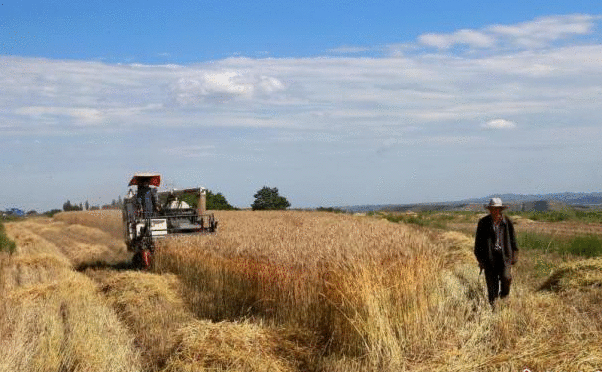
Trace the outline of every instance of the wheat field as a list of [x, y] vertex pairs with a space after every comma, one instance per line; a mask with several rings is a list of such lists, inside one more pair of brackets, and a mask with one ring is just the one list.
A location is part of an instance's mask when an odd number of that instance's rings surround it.
[[515, 269], [511, 296], [492, 311], [485, 297], [484, 278], [480, 276], [472, 254], [472, 238], [462, 233], [420, 228], [364, 216], [298, 211], [270, 212], [232, 211], [215, 213], [220, 222], [218, 234], [169, 238], [159, 243], [153, 272], [131, 271], [126, 263], [129, 257], [121, 240], [121, 218], [118, 211], [60, 213], [53, 219], [31, 219], [6, 225], [7, 235], [17, 242], [17, 254], [0, 256], [0, 294], [7, 299], [0, 308], [0, 342], [10, 347], [0, 350], [0, 371], [113, 371], [524, 371], [595, 371], [602, 368], [601, 260], [565, 259], [556, 270], [537, 275], [541, 252], [521, 252], [521, 260]]

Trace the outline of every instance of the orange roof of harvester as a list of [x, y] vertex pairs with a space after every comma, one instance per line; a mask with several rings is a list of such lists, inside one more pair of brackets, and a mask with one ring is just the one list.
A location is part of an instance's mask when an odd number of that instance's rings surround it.
[[132, 186], [134, 185], [138, 186], [141, 182], [145, 181], [149, 181], [149, 185], [159, 187], [161, 178], [160, 174], [156, 173], [136, 173], [132, 178], [129, 183], [128, 186]]

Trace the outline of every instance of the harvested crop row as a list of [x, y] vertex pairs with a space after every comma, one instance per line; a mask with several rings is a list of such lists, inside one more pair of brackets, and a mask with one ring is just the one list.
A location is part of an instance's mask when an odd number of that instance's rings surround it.
[[53, 219], [64, 222], [68, 224], [75, 224], [99, 229], [111, 235], [112, 237], [121, 241], [123, 238], [123, 228], [120, 210], [93, 210], [95, 211], [77, 212], [62, 212], [55, 215]]
[[142, 358], [144, 370], [153, 371], [201, 371], [205, 370], [242, 371], [271, 371], [292, 372], [309, 357], [310, 353], [308, 349], [297, 345], [279, 332], [245, 322], [228, 322], [214, 323], [204, 320], [196, 320], [188, 310], [181, 296], [182, 287], [176, 276], [169, 274], [160, 275], [140, 272], [105, 272], [90, 269], [87, 273], [96, 279], [109, 302], [134, 335], [136, 342], [143, 351]]
[[7, 224], [7, 231], [20, 241], [19, 250], [23, 253], [43, 252], [68, 259], [74, 267], [97, 262], [114, 263], [129, 260], [129, 255], [123, 242], [116, 239], [107, 233], [99, 229], [80, 225], [71, 225], [61, 222], [54, 221], [50, 219], [38, 218], [15, 223]]
[[594, 291], [599, 292], [602, 287], [602, 258], [594, 258], [561, 265], [541, 286], [541, 290], [551, 290], [560, 292], [573, 291]]
[[131, 339], [113, 312], [98, 293], [95, 284], [88, 278], [72, 270], [70, 262], [55, 245], [36, 235], [27, 228], [20, 228], [20, 224], [15, 223], [7, 225], [7, 233], [17, 244], [17, 253], [13, 255], [0, 254], [0, 296], [3, 300], [0, 306], [0, 342], [3, 346], [0, 350], [0, 371], [55, 371], [59, 370], [82, 371], [139, 371], [138, 356]]
[[[248, 322], [218, 323], [195, 319], [182, 298], [182, 287], [178, 278], [171, 274], [160, 275], [136, 271], [113, 269], [121, 266], [109, 264], [123, 258], [120, 251], [102, 245], [103, 239], [110, 245], [113, 238], [100, 230], [80, 225], [39, 219], [12, 224], [8, 227], [19, 244], [17, 255], [4, 257], [0, 262], [2, 295], [8, 299], [0, 309], [0, 333], [9, 348], [4, 350], [0, 371], [22, 370], [26, 371], [43, 370], [106, 371], [134, 370], [155, 371], [197, 371], [210, 370], [254, 372], [267, 371], [294, 372], [307, 366], [312, 355], [310, 348], [298, 345], [297, 340], [310, 341], [303, 334], [262, 327]], [[88, 259], [109, 261], [96, 265], [80, 265], [87, 260], [86, 254]], [[75, 262], [85, 275], [73, 271], [72, 267]], [[113, 334], [107, 334], [105, 328], [115, 327]], [[120, 348], [125, 345], [130, 354], [124, 354]], [[100, 250], [88, 249], [96, 245]], [[114, 365], [107, 367], [107, 360]]]
[[[602, 369], [601, 335], [602, 321], [599, 291], [574, 291], [571, 285], [559, 292], [534, 291], [538, 284], [526, 281], [533, 277], [521, 271], [535, 266], [538, 255], [524, 251], [515, 274], [515, 281], [510, 298], [500, 303], [497, 311], [492, 313], [484, 296], [484, 282], [472, 257], [472, 239], [462, 234], [438, 232], [343, 215], [297, 212], [219, 212], [220, 229], [215, 236], [201, 236], [166, 240], [158, 253], [157, 270], [175, 272], [181, 280], [187, 303], [192, 303], [195, 315], [215, 319], [248, 319], [244, 322], [265, 332], [265, 324], [275, 325], [279, 337], [271, 338], [286, 346], [283, 329], [301, 329], [292, 340], [306, 334], [296, 345], [310, 345], [318, 341], [328, 352], [315, 352], [310, 367], [298, 365], [300, 370], [333, 371], [438, 371], [552, 370], [575, 371]], [[243, 340], [238, 327], [226, 332], [234, 324], [220, 322], [198, 330], [186, 323], [175, 332], [176, 348], [164, 365], [172, 370], [184, 369], [191, 358], [200, 363], [195, 365], [199, 370], [213, 359], [220, 370], [246, 370], [233, 364], [223, 364], [188, 344], [203, 341], [203, 349], [215, 344], [234, 345]], [[263, 346], [263, 353], [281, 355], [276, 350]], [[176, 355], [184, 364], [172, 363]], [[243, 345], [256, 345], [245, 340]]]

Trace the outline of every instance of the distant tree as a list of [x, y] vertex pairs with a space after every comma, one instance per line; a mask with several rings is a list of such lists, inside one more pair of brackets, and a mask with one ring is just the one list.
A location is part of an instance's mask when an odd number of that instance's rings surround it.
[[71, 204], [71, 203], [68, 199], [63, 205], [63, 211], [78, 211], [82, 210], [81, 206], [79, 206], [76, 204]]
[[61, 212], [61, 210], [59, 209], [52, 209], [52, 210], [44, 212], [44, 215], [48, 217], [52, 217], [57, 213]]
[[284, 210], [291, 206], [288, 200], [284, 197], [279, 195], [278, 189], [276, 187], [272, 188], [265, 186], [254, 194], [255, 201], [251, 206], [253, 210]]
[[90, 206], [88, 200], [86, 200], [85, 205], [85, 210], [90, 210]]
[[231, 210], [236, 209], [231, 205], [230, 205], [224, 196], [219, 192], [215, 194], [208, 189], [206, 199], [206, 206], [208, 210]]
[[344, 210], [340, 209], [341, 208], [329, 207], [319, 207], [315, 210], [320, 211], [327, 212], [340, 213], [344, 213]]

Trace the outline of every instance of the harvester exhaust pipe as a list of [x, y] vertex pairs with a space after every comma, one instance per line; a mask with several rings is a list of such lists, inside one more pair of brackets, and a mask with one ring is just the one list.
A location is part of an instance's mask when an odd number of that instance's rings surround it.
[[198, 206], [198, 212], [199, 216], [202, 216], [206, 211], [206, 189], [204, 188], [200, 188], [200, 194]]

